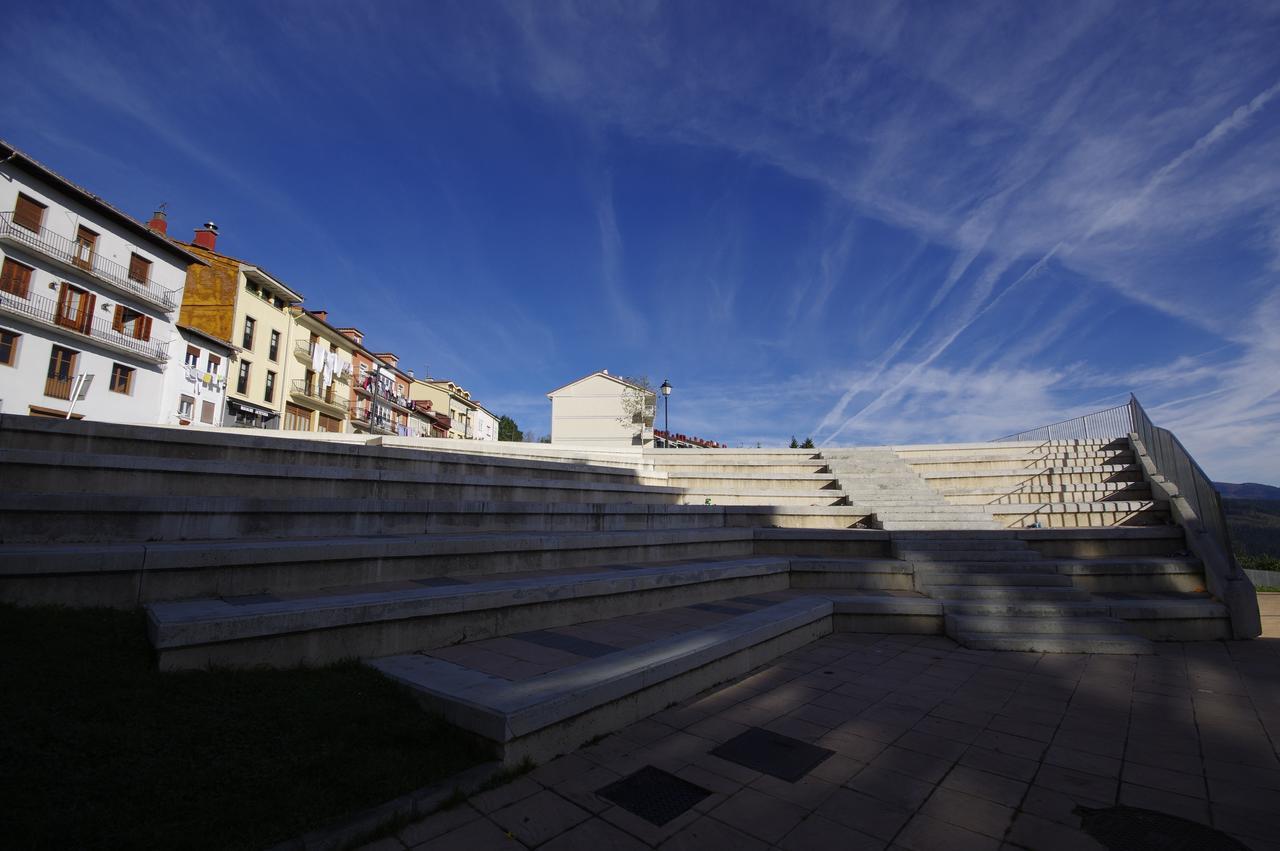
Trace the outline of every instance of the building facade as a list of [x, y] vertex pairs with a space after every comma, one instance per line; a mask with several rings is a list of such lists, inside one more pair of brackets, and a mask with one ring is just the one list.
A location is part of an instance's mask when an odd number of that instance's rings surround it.
[[180, 244], [204, 261], [204, 265], [191, 267], [181, 305], [180, 323], [221, 339], [228, 339], [238, 348], [231, 369], [222, 418], [226, 426], [277, 429], [282, 428], [287, 392], [285, 385], [286, 367], [293, 356], [295, 320], [291, 309], [302, 303], [302, 296], [258, 266], [216, 251], [217, 229], [211, 222], [196, 231], [194, 241]]
[[287, 430], [345, 433], [351, 431], [350, 407], [356, 345], [352, 339], [327, 322], [327, 311], [307, 311], [299, 306], [291, 309], [294, 320], [293, 343], [286, 361], [285, 371], [287, 398], [284, 404], [282, 427]]
[[170, 345], [170, 359], [165, 374], [165, 406], [162, 411], [160, 421], [169, 424], [217, 427], [222, 425], [228, 379], [233, 359], [238, 350], [226, 340], [221, 340], [198, 329], [177, 325], [176, 334]]
[[552, 403], [551, 443], [587, 447], [614, 448], [651, 446], [653, 441], [653, 417], [656, 410], [656, 394], [651, 390], [639, 386], [602, 370], [555, 389], [547, 394]]
[[165, 376], [188, 267], [201, 265], [201, 259], [10, 146], [0, 143], [0, 409], [7, 413], [144, 423], [164, 422]]
[[[470, 392], [455, 382], [445, 379], [421, 379], [414, 382], [410, 391], [414, 399], [431, 402], [433, 410], [438, 414], [444, 414], [449, 420], [447, 437], [457, 439], [474, 439], [476, 435], [476, 425], [475, 420], [478, 404], [472, 400]], [[493, 431], [496, 439], [496, 423]]]
[[474, 439], [485, 441], [498, 441], [498, 428], [499, 418], [479, 403], [475, 403], [474, 426], [473, 424]]

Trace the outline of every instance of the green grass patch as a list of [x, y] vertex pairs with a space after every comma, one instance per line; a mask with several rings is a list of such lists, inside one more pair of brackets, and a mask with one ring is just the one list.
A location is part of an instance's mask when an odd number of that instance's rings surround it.
[[0, 786], [4, 802], [0, 825], [4, 846], [36, 849], [188, 848], [193, 849], [256, 849], [296, 836], [331, 819], [353, 814], [492, 758], [488, 746], [419, 707], [407, 689], [354, 662], [312, 669], [158, 673], [141, 613], [94, 609], [0, 607]]

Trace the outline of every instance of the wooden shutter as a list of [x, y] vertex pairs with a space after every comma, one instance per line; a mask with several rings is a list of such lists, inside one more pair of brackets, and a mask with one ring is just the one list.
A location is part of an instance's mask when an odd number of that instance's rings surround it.
[[0, 269], [0, 290], [25, 299], [28, 295], [30, 281], [33, 269], [9, 258], [5, 258], [2, 269]]
[[124, 333], [124, 314], [125, 308], [121, 305], [116, 305], [114, 312], [112, 323], [113, 330], [119, 333]]
[[55, 319], [56, 323], [65, 327], [75, 327], [75, 319], [68, 314], [72, 307], [72, 303], [74, 296], [70, 287], [66, 282], [62, 282], [59, 294], [56, 316]]
[[153, 318], [139, 314], [136, 317], [134, 327], [134, 338], [144, 341], [149, 341]]
[[81, 304], [83, 308], [83, 312], [81, 316], [78, 330], [85, 334], [90, 334], [92, 329], [93, 313], [96, 302], [96, 295], [86, 293], [81, 300]]
[[39, 232], [41, 228], [45, 209], [45, 205], [23, 194], [19, 194], [17, 200], [13, 217], [14, 223], [34, 232]]
[[151, 262], [140, 256], [135, 253], [131, 255], [128, 277], [135, 282], [146, 285], [149, 280], [149, 275]]

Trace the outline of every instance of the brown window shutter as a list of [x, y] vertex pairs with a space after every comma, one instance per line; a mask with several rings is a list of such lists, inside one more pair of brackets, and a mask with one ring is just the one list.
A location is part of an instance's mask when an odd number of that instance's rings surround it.
[[149, 341], [151, 337], [152, 324], [153, 320], [152, 317], [142, 317], [144, 323], [144, 328], [143, 333], [140, 339], [145, 341]]
[[90, 334], [92, 329], [93, 313], [96, 302], [96, 296], [92, 294], [87, 294], [82, 302], [84, 309], [80, 324], [81, 333]]
[[32, 269], [9, 258], [5, 258], [2, 269], [0, 269], [0, 291], [6, 292], [21, 298], [26, 298], [28, 295]]
[[120, 305], [116, 305], [113, 318], [112, 327], [114, 331], [121, 333], [124, 331], [124, 307]]
[[25, 195], [19, 194], [15, 207], [13, 218], [14, 223], [34, 232], [38, 232], [42, 225], [45, 207], [46, 206]]
[[149, 270], [151, 263], [144, 258], [136, 254], [132, 254], [130, 259], [129, 276], [133, 281], [144, 284], [148, 283], [149, 274]]

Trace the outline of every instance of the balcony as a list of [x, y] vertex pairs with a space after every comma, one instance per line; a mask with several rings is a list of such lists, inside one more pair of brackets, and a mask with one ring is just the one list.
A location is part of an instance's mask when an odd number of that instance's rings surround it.
[[0, 212], [0, 242], [15, 244], [53, 261], [71, 273], [86, 277], [109, 288], [115, 292], [141, 300], [171, 313], [178, 307], [176, 291], [163, 290], [151, 280], [138, 281], [130, 277], [128, 268], [91, 252], [86, 256], [83, 246], [69, 238], [53, 232], [45, 226], [38, 231], [32, 231], [12, 221], [13, 212]]
[[87, 339], [102, 347], [157, 363], [164, 363], [168, 358], [168, 342], [159, 340], [140, 340], [115, 331], [110, 322], [87, 314], [72, 319], [59, 313], [57, 301], [33, 294], [24, 299], [5, 292], [0, 292], [0, 314], [10, 314], [54, 329], [73, 339]]
[[71, 394], [75, 379], [71, 378], [62, 379], [50, 377], [46, 379], [44, 395], [53, 398], [65, 400], [70, 400]]
[[[308, 340], [300, 340], [295, 342], [294, 349], [295, 358], [300, 362], [310, 367], [312, 363], [311, 344]], [[340, 367], [335, 376], [335, 380], [344, 384], [350, 384], [350, 364], [344, 361], [340, 361]], [[341, 368], [345, 366], [345, 371]]]
[[367, 379], [362, 383], [357, 383], [356, 388], [357, 393], [376, 399], [404, 413], [414, 413], [413, 403], [409, 398], [398, 395], [383, 389], [376, 380]]
[[372, 433], [388, 435], [398, 435], [397, 422], [386, 412], [366, 403], [359, 402], [350, 405], [349, 410], [350, 417], [353, 423], [366, 428]]
[[348, 406], [348, 401], [345, 395], [339, 396], [336, 391], [337, 384], [331, 384], [327, 390], [321, 386], [317, 380], [309, 382], [304, 379], [294, 379], [291, 383], [291, 391], [292, 395], [308, 403], [327, 407], [336, 412], [345, 413]]

